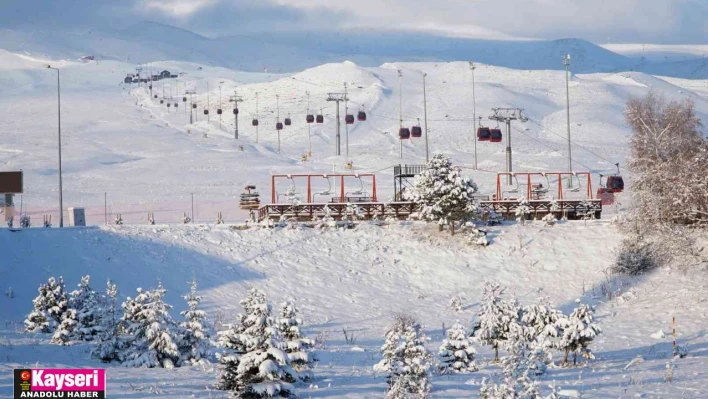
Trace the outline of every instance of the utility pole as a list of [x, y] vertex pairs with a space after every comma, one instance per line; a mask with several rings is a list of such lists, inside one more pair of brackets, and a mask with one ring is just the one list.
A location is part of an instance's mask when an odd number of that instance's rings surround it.
[[[223, 83], [224, 82], [220, 82], [219, 87], [219, 111], [220, 109], [223, 114], [222, 105], [222, 87], [221, 83]], [[222, 117], [220, 112], [219, 117], [219, 130], [223, 129], [222, 128]]]
[[[344, 92], [345, 98], [344, 96], [345, 112], [345, 118], [347, 117], [348, 113], [348, 107], [347, 88], [347, 84], [348, 83], [344, 82]], [[346, 151], [346, 155], [347, 161], [349, 157], [348, 138], [348, 125], [349, 124], [345, 123], [345, 135]]]
[[473, 62], [469, 62], [471, 72], [472, 80], [472, 86], [473, 108], [473, 133], [474, 141], [473, 139], [474, 147], [474, 170], [478, 169], [477, 143], [476, 130], [476, 110], [475, 87], [475, 76], [474, 72], [476, 68]]
[[325, 100], [329, 102], [333, 101], [336, 102], [336, 130], [335, 151], [335, 155], [337, 156], [341, 155], [341, 138], [340, 134], [341, 124], [339, 110], [340, 108], [339, 103], [347, 100], [346, 93], [328, 93], [328, 98]]
[[[209, 86], [209, 82], [207, 80], [207, 111], [209, 110], [210, 106]], [[210, 116], [208, 111], [207, 114], [207, 122], [210, 123]]]
[[185, 93], [185, 95], [189, 95], [190, 97], [190, 107], [189, 105], [190, 111], [190, 124], [193, 124], [193, 105], [191, 104], [194, 104], [193, 97], [196, 93], [196, 91], [194, 90], [186, 90]]
[[[279, 95], [276, 95], [277, 113], [277, 123], [280, 123], [279, 116]], [[281, 145], [280, 142], [280, 129], [277, 129], [278, 139], [278, 153], [282, 152], [280, 147]]]
[[424, 110], [424, 120], [425, 140], [426, 162], [429, 162], [429, 142], [428, 137], [429, 133], [427, 125], [427, 110], [426, 87], [426, 79], [427, 73], [423, 73], [423, 88]]
[[235, 139], [238, 139], [238, 114], [239, 112], [238, 107], [238, 103], [243, 101], [242, 97], [238, 96], [236, 90], [234, 90], [234, 95], [230, 97], [229, 101], [234, 103], [235, 105], [234, 112], [233, 110], [235, 121]]
[[399, 79], [399, 135], [400, 153], [400, 157], [402, 160], [403, 156], [403, 140], [400, 133], [402, 129], [402, 120], [403, 122], [402, 115], [402, 72], [401, 70], [397, 70]]
[[[258, 97], [259, 93], [257, 92], [255, 93], [256, 101], [256, 119], [258, 122]], [[258, 145], [259, 139], [259, 128], [258, 124], [260, 123], [257, 123], [255, 127], [256, 127], [256, 142]]]
[[[488, 118], [488, 119], [506, 123], [506, 128], [507, 132], [506, 137], [506, 173], [512, 173], [512, 160], [511, 137], [511, 121], [518, 120], [525, 122], [529, 119], [522, 114], [523, 109], [513, 108], [492, 108], [494, 114]], [[507, 177], [507, 184], [512, 185], [512, 178], [509, 174]]]
[[[568, 172], [572, 173], [572, 165], [571, 142], [570, 122], [569, 101], [569, 69], [571, 60], [571, 56], [568, 54], [563, 57], [563, 65], [565, 66], [566, 88], [567, 112], [567, 127], [568, 149]], [[568, 175], [567, 187], [572, 189], [572, 175]]]
[[58, 68], [54, 68], [50, 65], [46, 65], [48, 69], [52, 69], [57, 71], [57, 88], [58, 110], [58, 164], [59, 186], [59, 227], [62, 228], [63, 226], [63, 196], [62, 173], [62, 155], [61, 151], [62, 147], [61, 142], [61, 110], [60, 103], [61, 105], [60, 96], [60, 72]]
[[[311, 123], [308, 123], [308, 139], [309, 143], [308, 158], [310, 158], [312, 154], [311, 130]], [[309, 115], [310, 109], [310, 95], [309, 91], [306, 91], [307, 99], [307, 110], [306, 114]]]

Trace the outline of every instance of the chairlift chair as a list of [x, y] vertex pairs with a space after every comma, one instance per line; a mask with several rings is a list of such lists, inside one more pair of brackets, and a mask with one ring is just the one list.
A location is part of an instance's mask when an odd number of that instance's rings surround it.
[[504, 200], [504, 193], [514, 194], [518, 194], [519, 192], [519, 184], [517, 176], [514, 174], [511, 175], [515, 183], [513, 186], [505, 186], [502, 190], [502, 196], [501, 200]]
[[362, 178], [357, 174], [355, 174], [355, 178], [359, 180], [360, 185], [359, 189], [354, 191], [345, 193], [346, 196], [352, 195], [353, 196], [361, 196], [366, 194], [365, 189], [364, 191], [364, 186]]
[[312, 201], [316, 203], [315, 199], [317, 195], [326, 196], [331, 196], [332, 194], [332, 189], [331, 178], [327, 175], [326, 174], [322, 176], [327, 180], [328, 184], [328, 188], [327, 189], [317, 193], [315, 193], [314, 192]]
[[299, 196], [300, 193], [297, 190], [294, 180], [291, 175], [287, 175], [287, 177], [291, 182], [291, 184], [285, 194], [279, 194], [275, 193], [277, 194], [278, 201], [281, 196], [285, 196], [287, 198], [291, 198]]

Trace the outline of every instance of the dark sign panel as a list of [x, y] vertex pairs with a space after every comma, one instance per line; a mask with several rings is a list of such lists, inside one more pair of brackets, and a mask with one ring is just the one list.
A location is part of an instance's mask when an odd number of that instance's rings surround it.
[[12, 171], [10, 172], [0, 172], [0, 193], [7, 194], [14, 194], [23, 193], [23, 171]]

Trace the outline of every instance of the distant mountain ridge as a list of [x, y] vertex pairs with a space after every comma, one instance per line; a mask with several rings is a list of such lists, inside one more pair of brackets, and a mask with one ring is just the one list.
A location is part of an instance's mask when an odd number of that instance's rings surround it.
[[420, 33], [400, 33], [361, 31], [333, 32], [310, 31], [257, 34], [210, 38], [173, 26], [146, 21], [121, 30], [96, 28], [81, 34], [49, 31], [24, 32], [0, 29], [0, 48], [15, 52], [58, 58], [76, 58], [89, 53], [99, 58], [141, 63], [162, 60], [186, 61], [250, 71], [295, 72], [326, 63], [350, 60], [362, 66], [376, 66], [387, 62], [408, 61], [432, 61], [441, 62], [467, 60], [517, 69], [545, 69], [556, 70], [563, 69], [562, 56], [570, 53], [572, 57], [572, 71], [577, 73], [614, 72], [633, 70], [643, 70], [679, 77], [708, 78], [708, 68], [702, 63], [691, 62], [690, 66], [683, 66], [678, 63], [648, 63], [624, 56], [582, 39], [564, 39], [548, 41], [509, 41], [453, 38]]

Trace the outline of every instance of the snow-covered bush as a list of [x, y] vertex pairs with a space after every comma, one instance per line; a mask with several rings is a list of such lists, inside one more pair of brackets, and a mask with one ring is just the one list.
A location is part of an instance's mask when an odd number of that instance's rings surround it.
[[106, 286], [106, 291], [102, 302], [104, 307], [97, 313], [101, 313], [100, 322], [100, 331], [97, 339], [97, 343], [92, 352], [92, 356], [96, 357], [104, 362], [110, 362], [118, 359], [118, 355], [123, 346], [123, 342], [120, 335], [121, 334], [118, 314], [116, 309], [118, 292], [117, 286], [108, 279]]
[[61, 276], [58, 281], [53, 277], [49, 277], [47, 284], [41, 284], [38, 290], [39, 294], [33, 301], [33, 311], [29, 314], [24, 322], [26, 332], [43, 333], [52, 333], [61, 324], [64, 314], [68, 309], [68, 302], [64, 282]]
[[313, 356], [311, 352], [314, 345], [314, 340], [304, 337], [300, 329], [303, 322], [298, 316], [298, 312], [294, 302], [287, 301], [281, 304], [277, 326], [282, 337], [286, 345], [285, 350], [289, 357], [294, 370], [298, 372], [298, 378], [304, 381], [310, 381], [313, 377], [310, 369], [316, 360]]
[[632, 235], [623, 239], [615, 254], [615, 259], [611, 267], [611, 271], [618, 274], [639, 275], [652, 270], [659, 265], [659, 257], [651, 243], [647, 242], [641, 237], [637, 235]]
[[326, 203], [323, 209], [324, 213], [323, 217], [321, 218], [314, 217], [315, 227], [321, 229], [327, 229], [336, 227], [336, 222], [332, 215], [330, 207], [329, 209]]
[[520, 309], [515, 300], [509, 301], [503, 300], [502, 296], [505, 290], [499, 283], [485, 282], [483, 293], [483, 298], [478, 317], [478, 325], [475, 326], [473, 335], [477, 339], [484, 345], [490, 345], [495, 351], [495, 362], [499, 359], [498, 354], [499, 348], [508, 341], [512, 341], [523, 335], [523, 331], [520, 322]]
[[293, 398], [297, 396], [293, 385], [298, 379], [298, 374], [291, 366], [290, 356], [283, 350], [285, 344], [271, 314], [271, 306], [267, 302], [264, 294], [257, 290], [251, 289], [247, 298], [241, 302], [246, 313], [238, 317], [239, 322], [227, 330], [219, 332], [218, 346], [225, 349], [216, 355], [222, 367], [216, 389], [233, 391], [238, 398], [263, 398], [276, 397]]
[[139, 288], [135, 299], [128, 298], [122, 305], [124, 313], [122, 320], [125, 332], [125, 346], [119, 354], [119, 358], [124, 366], [131, 367], [146, 367], [151, 368], [155, 367], [172, 368], [177, 365], [180, 358], [180, 353], [176, 343], [178, 339], [176, 332], [176, 326], [169, 313], [172, 307], [163, 300], [166, 291], [160, 283], [157, 288], [146, 292]]
[[574, 358], [573, 365], [577, 364], [577, 356], [578, 354], [587, 359], [595, 359], [594, 355], [590, 349], [589, 346], [597, 335], [601, 333], [601, 328], [594, 323], [594, 310], [590, 305], [579, 303], [570, 316], [564, 317], [557, 320], [556, 325], [561, 331], [559, 349], [563, 350], [565, 354], [563, 365], [567, 365], [569, 354], [573, 352]]
[[557, 222], [557, 220], [553, 213], [547, 213], [541, 220], [543, 221], [546, 226], [554, 226]]
[[354, 227], [354, 222], [365, 217], [364, 212], [357, 206], [351, 203], [347, 203], [345, 211], [345, 215], [344, 220], [347, 227], [350, 228]]
[[438, 352], [439, 362], [439, 370], [443, 373], [462, 373], [479, 371], [475, 361], [476, 355], [476, 350], [474, 349], [472, 340], [467, 333], [466, 329], [457, 321], [446, 333], [446, 338], [443, 342]]
[[197, 294], [197, 284], [194, 279], [190, 284], [190, 293], [184, 296], [189, 309], [179, 313], [186, 319], [180, 325], [180, 339], [178, 345], [181, 355], [180, 360], [180, 364], [197, 364], [208, 359], [211, 346], [211, 341], [209, 336], [206, 311], [198, 309], [202, 297]]
[[452, 310], [456, 312], [461, 312], [462, 310], [462, 300], [460, 296], [461, 295], [454, 295], [450, 300], [448, 303], [447, 307]]
[[449, 158], [441, 154], [436, 154], [430, 160], [422, 173], [416, 176], [412, 190], [408, 190], [404, 194], [405, 199], [422, 205], [419, 215], [422, 219], [439, 222], [441, 231], [444, 224], [450, 224], [452, 233], [454, 234], [454, 222], [466, 217], [474, 216], [479, 211], [474, 195], [477, 191], [477, 185], [470, 179], [462, 175], [459, 169], [452, 166]]
[[489, 246], [489, 240], [485, 231], [475, 228], [470, 231], [468, 236], [468, 240], [470, 244], [482, 246]]

